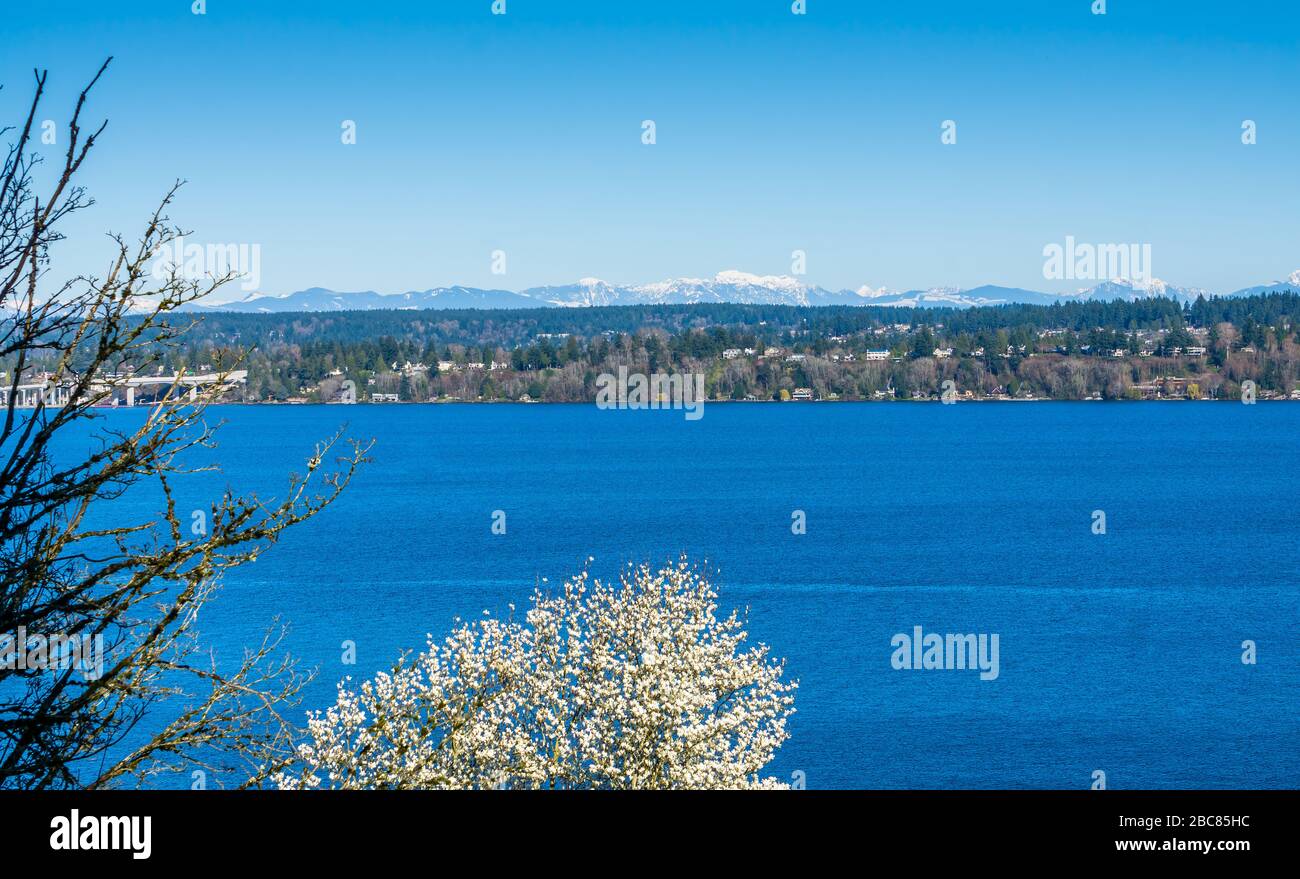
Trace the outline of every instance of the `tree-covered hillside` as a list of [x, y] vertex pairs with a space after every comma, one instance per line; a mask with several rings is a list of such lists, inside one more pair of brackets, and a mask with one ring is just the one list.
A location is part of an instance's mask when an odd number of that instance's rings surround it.
[[399, 400], [594, 400], [596, 376], [625, 365], [630, 371], [702, 373], [711, 399], [908, 399], [938, 395], [947, 380], [961, 398], [1034, 396], [1065, 399], [1235, 396], [1249, 379], [1264, 397], [1290, 395], [1300, 377], [1300, 294], [1286, 293], [1251, 297], [1202, 299], [1184, 305], [1168, 299], [973, 308], [809, 307], [724, 304], [516, 310], [363, 311], [295, 314], [177, 314], [176, 320], [197, 320], [184, 345], [167, 352], [173, 368], [204, 372], [239, 362], [250, 371], [246, 398], [253, 401], [330, 400], [349, 380], [355, 383], [360, 401], [395, 394]]

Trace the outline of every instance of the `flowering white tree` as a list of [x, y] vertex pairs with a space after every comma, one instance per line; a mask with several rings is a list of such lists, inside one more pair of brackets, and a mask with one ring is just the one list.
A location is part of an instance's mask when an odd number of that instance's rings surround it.
[[297, 747], [297, 760], [276, 779], [280, 787], [399, 788], [482, 787], [521, 788], [772, 788], [785, 786], [760, 773], [786, 738], [797, 683], [782, 680], [783, 662], [771, 660], [766, 645], [746, 647], [747, 634], [737, 613], [717, 617], [717, 593], [705, 577], [684, 560], [660, 570], [630, 567], [617, 584], [591, 580], [586, 572], [569, 580], [556, 595], [535, 591], [525, 623], [487, 619], [461, 624], [440, 644], [430, 638], [427, 651], [354, 689], [342, 681], [335, 706], [309, 716], [306, 740]]

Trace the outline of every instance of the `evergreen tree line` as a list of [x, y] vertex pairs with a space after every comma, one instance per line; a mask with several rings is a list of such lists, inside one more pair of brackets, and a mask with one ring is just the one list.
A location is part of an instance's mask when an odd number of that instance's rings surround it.
[[1290, 394], [1300, 377], [1299, 294], [1282, 293], [1248, 297], [1201, 299], [1183, 305], [1171, 299], [1002, 306], [970, 309], [712, 304], [492, 311], [482, 310], [366, 311], [296, 314], [204, 313], [182, 345], [158, 350], [160, 369], [206, 372], [238, 365], [249, 370], [246, 398], [254, 401], [329, 400], [351, 379], [362, 401], [374, 394], [397, 394], [400, 400], [456, 399], [590, 401], [599, 375], [625, 366], [630, 371], [703, 373], [712, 399], [782, 399], [805, 387], [821, 398], [894, 399], [936, 395], [948, 379], [961, 394], [1064, 398], [1150, 396], [1149, 384], [1171, 378], [1186, 379], [1198, 397], [1234, 395], [1246, 379], [1273, 395]]

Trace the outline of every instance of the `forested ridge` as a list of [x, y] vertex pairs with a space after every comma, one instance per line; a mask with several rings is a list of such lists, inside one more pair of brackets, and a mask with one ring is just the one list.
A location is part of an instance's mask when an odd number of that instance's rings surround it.
[[395, 394], [399, 400], [510, 400], [583, 401], [594, 399], [596, 376], [625, 365], [630, 371], [704, 373], [710, 399], [787, 399], [800, 390], [799, 399], [907, 399], [935, 397], [948, 380], [962, 398], [1043, 397], [1059, 399], [1167, 397], [1220, 398], [1239, 394], [1242, 381], [1253, 381], [1263, 397], [1290, 395], [1300, 379], [1300, 294], [1290, 292], [1248, 297], [1200, 299], [1183, 305], [1171, 299], [982, 307], [973, 309], [715, 304], [515, 310], [408, 310], [273, 314], [206, 313], [177, 315], [175, 319], [196, 321], [183, 346], [166, 351], [172, 368], [203, 372], [239, 364], [250, 371], [244, 398], [250, 401], [326, 401], [337, 398], [345, 381], [355, 382], [360, 400]]

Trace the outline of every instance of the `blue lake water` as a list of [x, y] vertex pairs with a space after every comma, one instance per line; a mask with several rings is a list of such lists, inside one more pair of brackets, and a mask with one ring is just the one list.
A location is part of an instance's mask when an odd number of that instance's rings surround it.
[[[802, 770], [810, 788], [1087, 788], [1099, 769], [1113, 788], [1300, 787], [1300, 569], [1296, 549], [1300, 467], [1300, 407], [1292, 404], [709, 404], [701, 421], [686, 421], [680, 412], [612, 412], [585, 405], [513, 405], [221, 407], [211, 413], [227, 419], [212, 457], [224, 472], [189, 478], [178, 492], [179, 509], [206, 508], [223, 485], [274, 496], [320, 439], [347, 421], [351, 435], [376, 439], [373, 457], [340, 501], [250, 565], [229, 574], [219, 599], [201, 617], [205, 641], [231, 660], [278, 614], [293, 625], [287, 646], [320, 674], [305, 696], [308, 708], [328, 705], [341, 675], [367, 676], [462, 618], [524, 604], [538, 579], [561, 580], [593, 556], [595, 575], [612, 575], [625, 561], [666, 561], [684, 552], [716, 569], [724, 609], [748, 606], [750, 634], [788, 660], [787, 673], [801, 681], [790, 737], [770, 771], [783, 779]], [[998, 633], [1000, 674], [988, 682], [972, 671], [894, 670], [890, 639], [916, 626], [932, 633]], [[128, 496], [114, 514], [141, 516], [149, 502]], [[357, 643], [357, 666], [340, 664], [345, 639]], [[507, 534], [491, 534], [492, 511], [506, 511]], [[1241, 662], [1244, 640], [1257, 642], [1258, 664]], [[806, 512], [807, 534], [791, 533], [793, 510]], [[1105, 511], [1107, 534], [1093, 534], [1093, 510]], [[138, 411], [109, 413], [109, 423], [139, 419]]]

